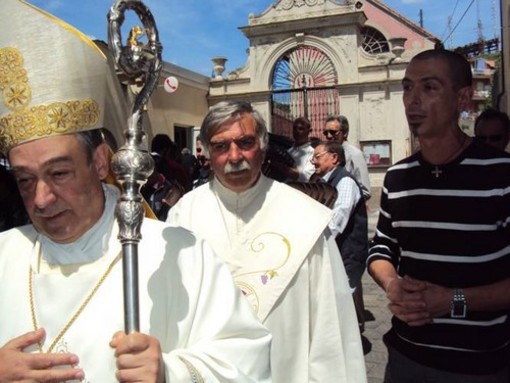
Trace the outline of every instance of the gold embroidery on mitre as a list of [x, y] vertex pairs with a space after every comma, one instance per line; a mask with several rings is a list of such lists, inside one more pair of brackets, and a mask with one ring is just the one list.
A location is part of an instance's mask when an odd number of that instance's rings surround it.
[[43, 104], [29, 107], [32, 95], [26, 71], [23, 66], [23, 55], [15, 48], [9, 47], [0, 49], [0, 88], [2, 92], [2, 99], [5, 106], [14, 112], [0, 116], [0, 150], [6, 151], [20, 143], [25, 141], [59, 134], [72, 133], [92, 127], [99, 121], [100, 111], [98, 103], [94, 99], [73, 100], [62, 102], [54, 102], [47, 105]]
[[19, 110], [26, 107], [31, 100], [31, 90], [29, 86], [26, 71], [23, 67], [23, 58], [20, 52], [14, 48], [9, 47], [7, 48], [0, 49], [0, 87], [2, 90], [2, 96], [4, 104], [11, 110]]

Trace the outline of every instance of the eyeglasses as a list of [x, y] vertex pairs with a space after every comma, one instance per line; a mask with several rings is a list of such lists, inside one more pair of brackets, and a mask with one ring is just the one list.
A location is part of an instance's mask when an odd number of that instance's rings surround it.
[[329, 135], [336, 136], [342, 131], [340, 130], [329, 130], [327, 129], [322, 131], [323, 135], [327, 136]]
[[219, 154], [227, 153], [229, 150], [232, 143], [235, 143], [238, 148], [243, 151], [247, 151], [252, 149], [256, 146], [257, 142], [257, 136], [244, 136], [239, 138], [214, 142], [210, 142], [209, 145], [212, 153]]
[[327, 151], [324, 151], [313, 155], [312, 156], [310, 160], [312, 162], [316, 161], [317, 160], [324, 155], [330, 152]]

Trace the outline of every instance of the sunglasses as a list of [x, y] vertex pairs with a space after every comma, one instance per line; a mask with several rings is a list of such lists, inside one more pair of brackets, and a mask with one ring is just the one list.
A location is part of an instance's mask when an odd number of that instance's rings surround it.
[[322, 134], [326, 136], [330, 135], [332, 136], [336, 136], [342, 131], [340, 130], [323, 130]]
[[244, 136], [239, 138], [227, 140], [212, 142], [209, 143], [209, 146], [212, 152], [216, 154], [223, 154], [228, 152], [232, 143], [235, 143], [238, 148], [243, 151], [247, 151], [252, 149], [256, 146], [257, 142], [257, 137], [253, 136]]

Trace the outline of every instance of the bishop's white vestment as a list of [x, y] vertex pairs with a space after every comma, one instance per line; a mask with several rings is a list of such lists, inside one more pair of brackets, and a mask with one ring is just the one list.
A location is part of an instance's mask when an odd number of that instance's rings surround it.
[[[166, 368], [166, 382], [270, 382], [269, 361], [270, 335], [254, 315], [234, 284], [228, 270], [203, 241], [199, 240], [185, 229], [174, 228], [157, 221], [145, 219], [142, 226], [142, 239], [139, 245], [140, 332], [156, 336], [160, 341]], [[124, 331], [122, 281], [121, 246], [117, 239], [118, 229], [112, 215], [117, 196], [110, 186], [105, 186], [106, 206], [101, 220], [90, 230], [92, 234], [70, 246], [56, 244], [40, 234], [30, 225], [0, 233], [0, 278], [2, 285], [0, 292], [0, 345], [33, 329], [31, 310], [33, 306], [38, 327], [45, 327], [47, 335], [42, 345], [43, 353], [47, 350], [111, 265], [114, 265], [75, 321], [56, 343], [52, 352], [71, 352], [77, 354], [85, 374], [84, 383], [115, 383], [116, 360], [109, 342], [116, 331]], [[29, 271], [31, 267], [32, 273], [32, 299], [29, 290]], [[39, 352], [35, 346], [25, 351]], [[81, 262], [72, 262], [72, 255]]]
[[255, 186], [242, 193], [236, 193], [224, 187], [216, 178], [183, 196], [170, 211], [168, 222], [185, 227], [206, 240], [229, 267], [236, 283], [241, 289], [260, 319], [272, 332], [271, 365], [273, 381], [279, 383], [343, 383], [366, 382], [364, 360], [356, 316], [346, 274], [339, 252], [333, 239], [326, 239], [327, 226], [332, 214], [330, 210], [297, 190], [261, 175]]

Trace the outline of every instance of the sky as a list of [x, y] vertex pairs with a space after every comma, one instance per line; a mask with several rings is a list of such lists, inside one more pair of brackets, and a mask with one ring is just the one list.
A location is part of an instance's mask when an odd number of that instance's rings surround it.
[[[244, 66], [247, 59], [248, 40], [238, 28], [247, 25], [249, 13], [260, 14], [277, 0], [143, 0], [154, 16], [163, 48], [163, 59], [177, 65], [210, 77], [212, 70], [211, 57], [224, 56], [228, 58], [225, 73]], [[445, 42], [447, 48], [461, 46], [477, 41], [480, 31], [486, 40], [499, 35], [500, 16], [499, 7], [500, 0], [383, 0], [384, 3], [416, 24], [420, 23], [420, 10], [422, 11], [424, 28]], [[107, 41], [106, 15], [114, 0], [27, 0], [31, 3], [51, 13], [74, 26], [92, 38]], [[132, 12], [132, 16], [127, 18], [124, 26], [130, 26], [129, 20], [135, 18]], [[126, 39], [127, 31], [123, 31], [123, 39]], [[481, 27], [478, 29], [478, 19]]]

